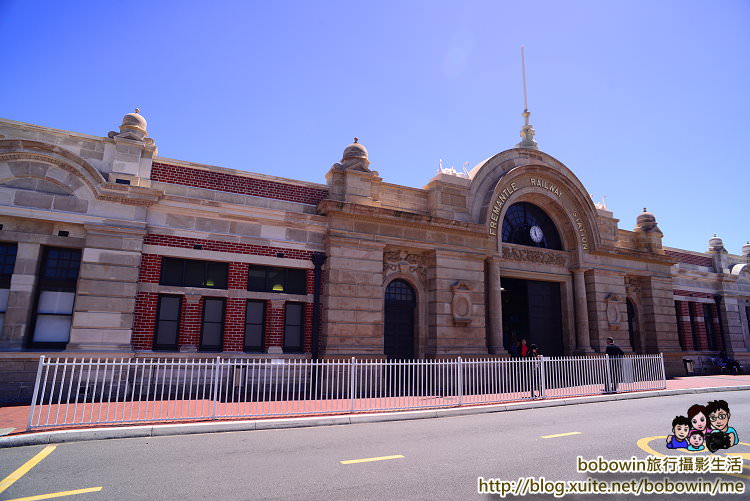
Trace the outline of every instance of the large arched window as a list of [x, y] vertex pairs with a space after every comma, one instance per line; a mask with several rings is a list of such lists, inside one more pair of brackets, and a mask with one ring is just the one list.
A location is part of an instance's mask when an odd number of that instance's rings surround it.
[[530, 203], [524, 202], [518, 202], [509, 207], [504, 218], [502, 230], [502, 242], [551, 249], [562, 250], [561, 240], [554, 224], [547, 214], [540, 208]]

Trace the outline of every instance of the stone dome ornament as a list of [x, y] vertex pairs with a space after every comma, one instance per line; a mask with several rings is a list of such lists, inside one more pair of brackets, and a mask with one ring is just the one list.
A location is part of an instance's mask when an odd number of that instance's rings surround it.
[[647, 233], [652, 232], [657, 232], [661, 233], [661, 230], [659, 228], [654, 214], [650, 212], [644, 207], [642, 212], [637, 217], [635, 230], [633, 231], [639, 232], [643, 232]]
[[149, 144], [153, 143], [153, 139], [147, 138], [147, 122], [140, 113], [140, 108], [135, 108], [135, 112], [124, 115], [121, 125], [119, 126], [120, 132], [111, 131], [108, 133], [108, 137], [113, 138], [120, 138], [143, 142], [149, 143]]
[[721, 252], [725, 250], [722, 239], [715, 234], [709, 241], [709, 252]]
[[358, 142], [359, 138], [355, 136], [354, 142], [348, 145], [344, 150], [341, 161], [333, 166], [335, 169], [354, 170], [368, 173], [372, 172], [369, 168], [370, 162], [368, 156], [368, 152], [364, 145]]

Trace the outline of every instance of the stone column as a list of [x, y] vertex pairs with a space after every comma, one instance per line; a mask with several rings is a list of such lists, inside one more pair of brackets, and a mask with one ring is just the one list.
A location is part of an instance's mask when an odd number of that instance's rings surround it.
[[500, 257], [492, 257], [487, 259], [488, 275], [488, 337], [487, 342], [489, 354], [504, 354], [503, 339], [502, 312], [502, 301], [500, 271]]
[[590, 340], [589, 320], [588, 315], [586, 286], [585, 283], [585, 269], [573, 269], [574, 285], [575, 308], [576, 328], [576, 352], [592, 352]]
[[68, 349], [85, 351], [127, 351], [131, 349], [131, 340], [140, 261], [145, 230], [141, 228], [129, 228], [105, 225], [86, 225], [85, 249], [83, 249]]
[[31, 334], [28, 330], [31, 322], [32, 308], [34, 303], [33, 296], [36, 284], [41, 252], [41, 245], [37, 243], [29, 243], [19, 242], [14, 270], [11, 280], [7, 306], [3, 328], [0, 334], [0, 351], [21, 351]]

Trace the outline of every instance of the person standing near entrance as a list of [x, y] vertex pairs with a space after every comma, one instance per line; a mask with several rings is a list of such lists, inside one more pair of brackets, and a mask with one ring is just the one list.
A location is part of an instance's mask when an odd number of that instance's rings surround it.
[[[523, 357], [527, 357], [529, 348], [528, 349], [527, 343], [525, 338], [521, 338], [520, 352], [520, 356]], [[531, 346], [535, 348], [535, 344]]]
[[614, 343], [614, 339], [611, 337], [607, 337], [607, 346], [605, 352], [609, 357], [609, 376], [607, 379], [605, 386], [605, 393], [612, 393], [617, 392], [619, 382], [622, 368], [622, 358], [624, 354], [623, 350], [617, 345]]
[[[531, 344], [525, 356], [523, 357], [530, 359], [529, 366], [530, 378], [530, 393], [532, 398], [542, 398], [541, 389], [541, 367], [540, 367], [542, 355], [535, 344]], [[522, 341], [522, 347], [526, 347], [525, 342], [525, 338]]]

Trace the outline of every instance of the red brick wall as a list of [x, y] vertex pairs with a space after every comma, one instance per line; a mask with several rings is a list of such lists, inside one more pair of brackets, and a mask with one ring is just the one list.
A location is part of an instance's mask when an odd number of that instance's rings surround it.
[[243, 176], [219, 172], [215, 172], [156, 162], [152, 163], [151, 180], [235, 193], [244, 194], [315, 205], [328, 197], [328, 190]]
[[147, 234], [144, 240], [144, 244], [193, 249], [195, 245], [201, 245], [203, 250], [226, 252], [241, 254], [258, 255], [276, 257], [278, 253], [284, 253], [284, 258], [310, 260], [312, 256], [312, 251], [247, 244], [184, 237], [172, 236], [157, 234]]
[[665, 250], [665, 255], [675, 259], [679, 262], [687, 264], [690, 264], [708, 267], [713, 267], [713, 262], [710, 257], [702, 256], [698, 256], [691, 254], [669, 250]]
[[153, 346], [153, 341], [156, 313], [158, 301], [158, 294], [149, 292], [141, 292], [136, 295], [133, 335], [132, 333], [132, 345], [134, 350], [151, 350]]
[[203, 303], [203, 297], [198, 301], [189, 305], [187, 299], [183, 297], [180, 324], [180, 328], [178, 346], [191, 345], [197, 347], [200, 345], [200, 336], [202, 319]]
[[713, 295], [709, 293], [700, 292], [683, 290], [673, 290], [673, 294], [677, 296], [703, 298], [712, 299]]
[[[307, 259], [311, 258], [311, 252], [294, 249], [276, 248], [197, 239], [149, 234], [144, 242], [151, 244], [187, 248], [191, 248], [196, 244], [203, 245], [203, 249], [239, 253], [276, 256], [276, 252], [283, 252], [286, 258]], [[151, 350], [153, 345], [158, 293], [139, 293], [136, 298], [135, 319], [132, 343], [134, 349], [143, 350]], [[244, 350], [244, 326], [246, 310], [246, 299], [229, 297], [226, 301], [223, 351], [232, 352], [240, 352]], [[203, 306], [203, 298], [197, 303], [190, 305], [183, 296], [180, 319], [179, 346], [191, 345], [199, 348]], [[271, 346], [283, 347], [284, 325], [284, 306], [275, 309], [271, 308], [271, 301], [266, 301], [265, 349]], [[146, 283], [159, 283], [162, 256], [151, 254], [143, 254], [139, 274], [139, 281]], [[229, 262], [228, 290], [246, 290], [249, 265], [245, 263]], [[312, 304], [305, 304], [304, 350], [310, 353], [312, 337]], [[314, 271], [306, 270], [306, 292], [311, 295], [314, 291]]]
[[266, 301], [266, 315], [265, 346], [266, 352], [270, 346], [281, 347], [283, 346], [284, 325], [284, 308], [283, 304], [280, 308], [273, 308], [271, 302], [272, 301]]
[[696, 328], [696, 339], [697, 345], [694, 349], [701, 351], [710, 349], [709, 348], [706, 329], [704, 321], [703, 308], [701, 303], [691, 302], [689, 304]]
[[684, 301], [675, 301], [677, 310], [679, 317], [678, 331], [680, 344], [684, 351], [693, 351], [694, 349], [691, 324], [689, 318], [690, 314], [688, 302]]

